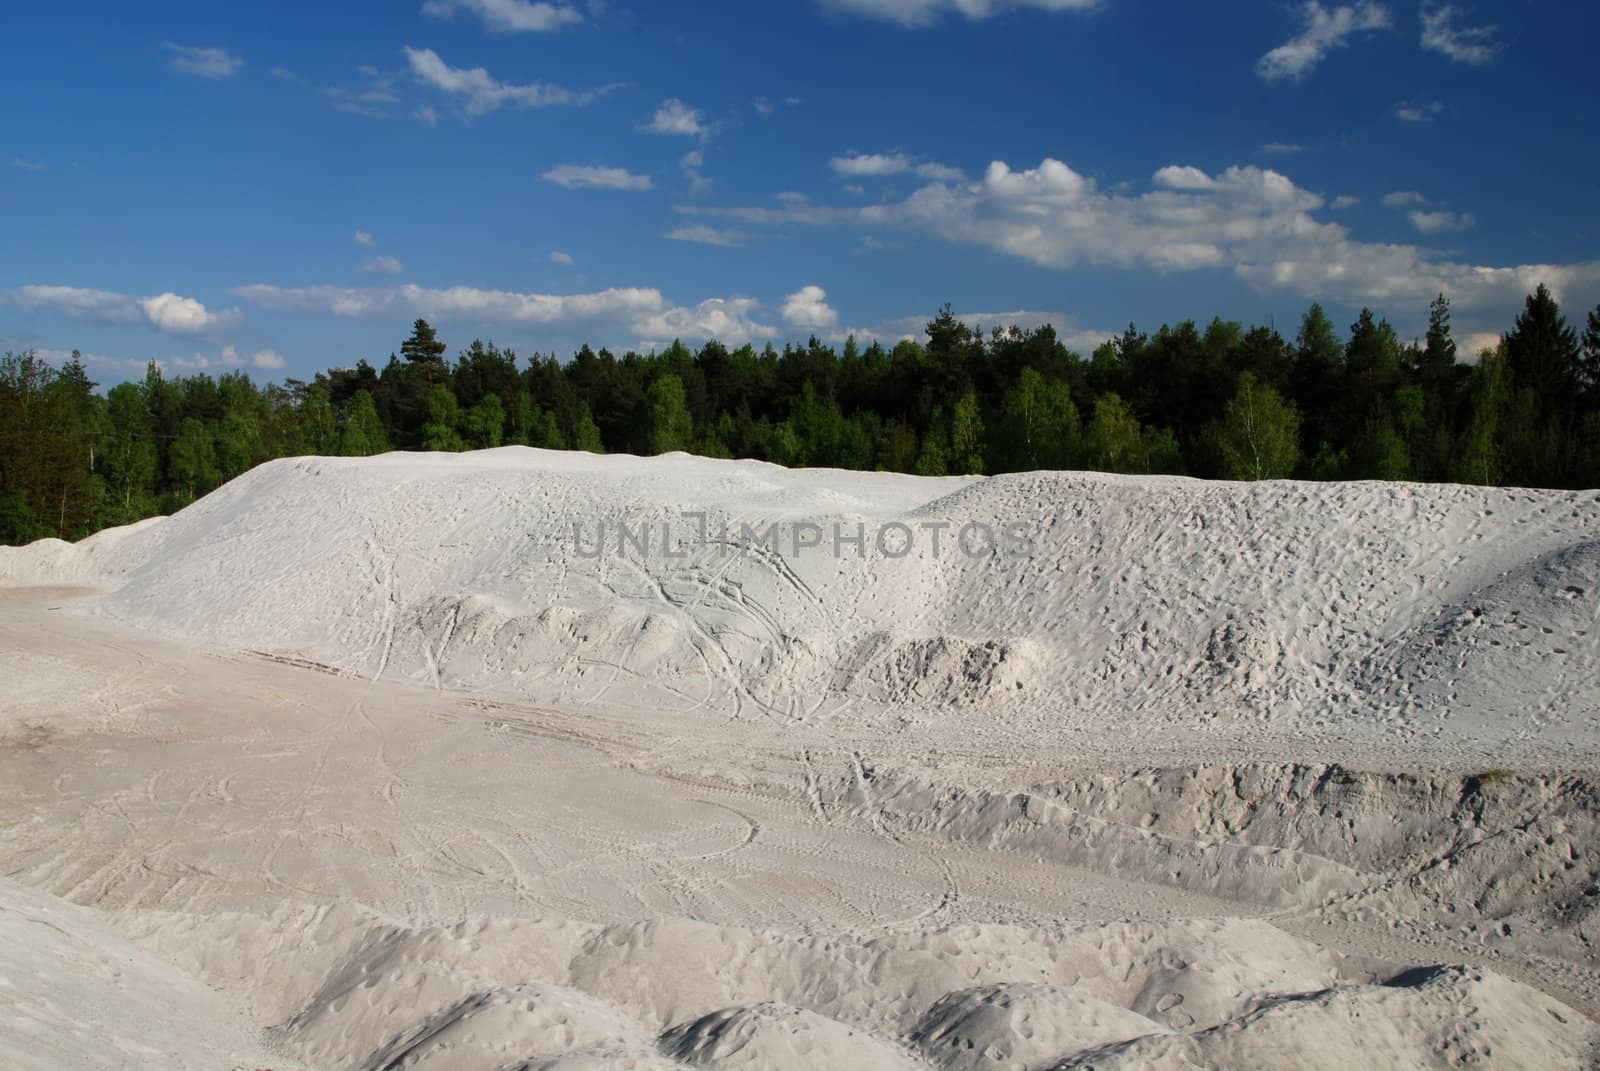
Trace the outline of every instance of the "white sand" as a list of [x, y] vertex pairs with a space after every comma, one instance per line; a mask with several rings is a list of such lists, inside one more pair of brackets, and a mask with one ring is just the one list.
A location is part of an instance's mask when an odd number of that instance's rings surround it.
[[[1389, 485], [1227, 484], [1066, 474], [935, 480], [694, 459], [603, 457], [513, 449], [471, 454], [279, 461], [259, 468], [174, 518], [0, 553], [0, 866], [39, 893], [0, 886], [0, 909], [48, 893], [104, 912], [92, 943], [127, 939], [213, 987], [285, 1051], [317, 1068], [1332, 1067], [1358, 1044], [1371, 1067], [1586, 1067], [1600, 1054], [1600, 828], [1600, 494]], [[1025, 530], [1032, 553], [968, 556], [953, 541], [968, 522]], [[692, 510], [711, 513], [710, 533], [780, 523], [780, 551], [700, 544]], [[34, 1067], [94, 1066], [72, 1050], [35, 1047], [20, 1018], [0, 1015], [0, 1051], [39, 1052]], [[903, 559], [871, 546], [881, 525], [949, 522], [936, 557], [927, 528]], [[211, 1011], [197, 1003], [169, 1066], [205, 1065]], [[115, 992], [83, 1005], [88, 1026], [140, 1014]], [[649, 522], [651, 552], [617, 554], [617, 525]], [[832, 553], [833, 526], [867, 526], [867, 555]], [[68, 960], [37, 968], [61, 987], [92, 984], [87, 966]], [[809, 523], [824, 545], [794, 553], [792, 531]]]

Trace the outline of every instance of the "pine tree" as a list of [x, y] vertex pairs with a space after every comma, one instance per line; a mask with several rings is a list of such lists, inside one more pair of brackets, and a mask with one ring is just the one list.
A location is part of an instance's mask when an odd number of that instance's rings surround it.
[[431, 385], [435, 379], [436, 372], [442, 372], [444, 365], [443, 356], [447, 348], [446, 344], [438, 339], [434, 328], [424, 319], [419, 318], [414, 322], [412, 335], [402, 343], [401, 354], [409, 364], [424, 369], [426, 381]]

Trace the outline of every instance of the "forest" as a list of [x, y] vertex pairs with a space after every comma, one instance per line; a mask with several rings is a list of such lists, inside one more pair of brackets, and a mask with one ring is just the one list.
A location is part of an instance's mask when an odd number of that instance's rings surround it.
[[0, 542], [17, 544], [48, 536], [74, 540], [106, 527], [175, 511], [265, 460], [296, 455], [366, 456], [394, 450], [457, 451], [511, 445], [650, 455], [679, 450], [798, 466], [876, 469], [935, 475], [1067, 469], [1228, 479], [1393, 480], [1577, 488], [1600, 485], [1600, 309], [1590, 312], [1580, 333], [1541, 284], [1494, 350], [1458, 355], [1445, 296], [1431, 303], [1426, 338], [1403, 342], [1389, 323], [1365, 309], [1343, 335], [1317, 304], [1310, 307], [1290, 340], [1270, 326], [1184, 322], [1146, 335], [1132, 327], [1085, 358], [1066, 349], [1051, 327], [981, 331], [943, 310], [927, 324], [925, 340], [834, 348], [813, 337], [806, 346], [728, 348], [710, 340], [697, 353], [678, 343], [652, 355], [583, 347], [564, 363], [552, 354], [522, 361], [510, 350], [476, 339], [448, 361], [448, 345], [424, 319], [379, 367], [367, 361], [260, 387], [243, 372], [169, 377], [152, 361], [143, 379], [98, 392], [77, 352], [58, 369], [29, 351], [0, 357]]

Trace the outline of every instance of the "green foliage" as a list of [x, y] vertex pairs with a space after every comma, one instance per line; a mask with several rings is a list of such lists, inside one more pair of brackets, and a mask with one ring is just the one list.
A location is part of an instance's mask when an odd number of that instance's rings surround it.
[[1293, 474], [1299, 461], [1300, 413], [1271, 387], [1259, 383], [1253, 373], [1246, 372], [1240, 376], [1237, 390], [1224, 408], [1221, 420], [1213, 426], [1212, 436], [1226, 478], [1236, 480], [1264, 480], [1285, 478]]
[[460, 434], [461, 416], [459, 404], [452, 390], [447, 386], [441, 384], [434, 387], [427, 396], [427, 420], [422, 429], [422, 449], [429, 451], [451, 452], [464, 450], [466, 446]]
[[357, 390], [351, 399], [346, 417], [340, 433], [340, 455], [362, 457], [388, 452], [390, 448], [387, 436], [379, 416], [371, 393], [366, 390]]
[[1143, 471], [1145, 456], [1142, 447], [1142, 434], [1139, 422], [1122, 398], [1114, 392], [1109, 392], [1096, 399], [1092, 418], [1086, 433], [1085, 452], [1091, 467], [1102, 471], [1128, 473]]
[[489, 394], [463, 414], [460, 423], [463, 438], [470, 449], [497, 448], [501, 443], [505, 422], [505, 413], [498, 395]]
[[442, 366], [444, 354], [447, 348], [446, 344], [438, 339], [435, 331], [427, 321], [419, 318], [414, 322], [412, 335], [402, 343], [401, 354], [407, 361], [420, 366]]
[[457, 450], [511, 443], [558, 449], [651, 453], [678, 450], [804, 465], [943, 474], [1082, 468], [1234, 478], [1405, 479], [1574, 487], [1600, 484], [1600, 308], [1587, 315], [1581, 335], [1568, 326], [1549, 290], [1538, 288], [1497, 350], [1459, 360], [1448, 300], [1442, 295], [1429, 305], [1426, 338], [1405, 346], [1383, 318], [1365, 309], [1343, 338], [1319, 305], [1308, 310], [1292, 344], [1269, 326], [1187, 321], [1146, 334], [1133, 327], [1085, 357], [1068, 350], [1051, 328], [982, 330], [963, 323], [946, 307], [928, 323], [925, 341], [830, 347], [814, 337], [802, 346], [727, 349], [713, 340], [696, 352], [678, 342], [657, 355], [583, 348], [564, 363], [551, 354], [525, 360], [487, 340], [473, 340], [451, 365], [433, 327], [419, 320], [394, 356], [260, 388], [242, 373], [167, 378], [153, 362], [142, 379], [97, 394], [81, 358], [53, 368], [34, 354], [6, 354], [0, 362], [0, 539], [15, 542], [48, 534], [70, 538], [181, 506], [268, 458], [307, 454], [369, 455], [392, 449]]
[[657, 378], [649, 389], [647, 419], [647, 453], [660, 454], [675, 451], [688, 451], [693, 440], [693, 421], [686, 402], [683, 380], [677, 375], [669, 373]]

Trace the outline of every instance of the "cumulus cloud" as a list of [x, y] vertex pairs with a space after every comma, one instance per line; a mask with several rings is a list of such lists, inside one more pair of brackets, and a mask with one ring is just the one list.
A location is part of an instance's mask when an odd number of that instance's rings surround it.
[[703, 224], [688, 224], [663, 233], [662, 237], [672, 240], [724, 247], [734, 247], [744, 243], [746, 236], [740, 232], [722, 229]]
[[699, 110], [676, 98], [670, 98], [662, 102], [650, 120], [640, 128], [646, 132], [663, 135], [705, 137], [709, 135], [710, 128]]
[[151, 297], [141, 299], [139, 303], [149, 323], [158, 330], [176, 334], [201, 334], [226, 326], [236, 318], [236, 312], [213, 313], [197, 300], [167, 292]]
[[1485, 65], [1491, 63], [1503, 47], [1494, 40], [1498, 28], [1493, 25], [1474, 27], [1456, 26], [1459, 11], [1452, 5], [1447, 4], [1430, 9], [1424, 8], [1421, 18], [1422, 30], [1420, 42], [1422, 48], [1440, 53], [1455, 62], [1473, 65]]
[[1368, 0], [1352, 5], [1341, 5], [1329, 10], [1316, 0], [1307, 0], [1300, 9], [1303, 26], [1299, 34], [1263, 55], [1257, 65], [1257, 73], [1268, 82], [1302, 80], [1319, 65], [1329, 52], [1345, 46], [1356, 33], [1388, 28], [1393, 22], [1386, 6]]
[[133, 324], [142, 323], [160, 332], [182, 335], [204, 334], [230, 326], [240, 318], [237, 310], [213, 311], [197, 300], [168, 292], [148, 297], [139, 297], [97, 289], [56, 285], [26, 285], [10, 291], [0, 291], [0, 300], [26, 311], [47, 310], [74, 319], [106, 323]]
[[48, 164], [42, 161], [35, 161], [17, 157], [12, 160], [12, 167], [24, 171], [34, 173], [42, 173], [48, 170]]
[[547, 260], [553, 264], [564, 267], [571, 267], [575, 266], [575, 260], [570, 254], [557, 250], [552, 250], [547, 255]]
[[169, 41], [163, 45], [172, 55], [167, 64], [170, 69], [183, 74], [212, 79], [220, 79], [234, 76], [242, 69], [245, 61], [231, 55], [221, 47], [191, 46], [180, 45]]
[[[1251, 166], [1234, 166], [1215, 174], [1181, 164], [1159, 170], [1146, 191], [1105, 190], [1061, 161], [1046, 159], [1033, 169], [1017, 170], [997, 160], [977, 182], [929, 183], [898, 202], [848, 208], [810, 203], [722, 208], [679, 206], [680, 214], [725, 218], [755, 225], [850, 226], [866, 230], [901, 229], [992, 249], [1043, 267], [1064, 269], [1084, 265], [1173, 272], [1227, 270], [1254, 288], [1352, 304], [1424, 303], [1440, 291], [1451, 295], [1463, 312], [1478, 305], [1499, 313], [1512, 308], [1542, 279], [1553, 288], [1600, 289], [1600, 261], [1563, 265], [1486, 266], [1460, 262], [1415, 244], [1357, 240], [1347, 226], [1318, 218], [1329, 206], [1320, 194], [1300, 188], [1282, 172]], [[1407, 198], [1401, 210], [1419, 207]]]
[[284, 367], [284, 359], [275, 351], [271, 349], [264, 349], [253, 354], [250, 359], [250, 363], [258, 369], [271, 370], [277, 370]]
[[1298, 144], [1279, 142], [1270, 142], [1261, 146], [1260, 151], [1266, 155], [1288, 155], [1297, 154], [1304, 151], [1304, 147]]
[[613, 167], [563, 164], [542, 173], [541, 178], [569, 189], [587, 188], [642, 191], [651, 189], [653, 184], [649, 176], [630, 173], [626, 169]]
[[760, 322], [755, 318], [761, 306], [758, 301], [748, 298], [712, 298], [693, 306], [675, 306], [641, 318], [632, 325], [645, 348], [659, 349], [673, 339], [717, 339], [729, 345], [738, 346], [755, 339], [776, 337], [777, 333], [772, 326]]
[[497, 81], [484, 67], [464, 68], [451, 67], [433, 50], [405, 46], [404, 51], [413, 76], [421, 83], [459, 98], [466, 115], [479, 115], [494, 111], [504, 106], [527, 108], [584, 105], [616, 87], [606, 87], [596, 90], [577, 91], [543, 83], [513, 84]]
[[460, 10], [477, 17], [486, 29], [495, 32], [549, 32], [583, 21], [583, 15], [570, 5], [526, 0], [426, 0], [422, 6], [422, 13], [433, 18], [450, 19]]
[[974, 21], [986, 19], [1010, 10], [1029, 9], [1052, 12], [1071, 11], [1090, 11], [1100, 6], [1100, 0], [822, 0], [823, 9], [834, 12], [894, 22], [907, 27], [924, 27], [934, 25], [947, 15], [959, 15]]
[[819, 286], [808, 285], [787, 296], [781, 310], [784, 321], [789, 327], [814, 331], [825, 331], [838, 325], [839, 320], [838, 313], [826, 303], [826, 290]]
[[402, 262], [393, 256], [381, 255], [366, 260], [361, 266], [360, 270], [367, 273], [400, 274], [404, 269]]
[[1398, 209], [1427, 203], [1427, 198], [1420, 193], [1413, 191], [1396, 191], [1384, 195], [1379, 201], [1385, 208]]
[[354, 233], [353, 240], [357, 245], [365, 247], [372, 247], [375, 243], [375, 238], [371, 233], [359, 230]]

